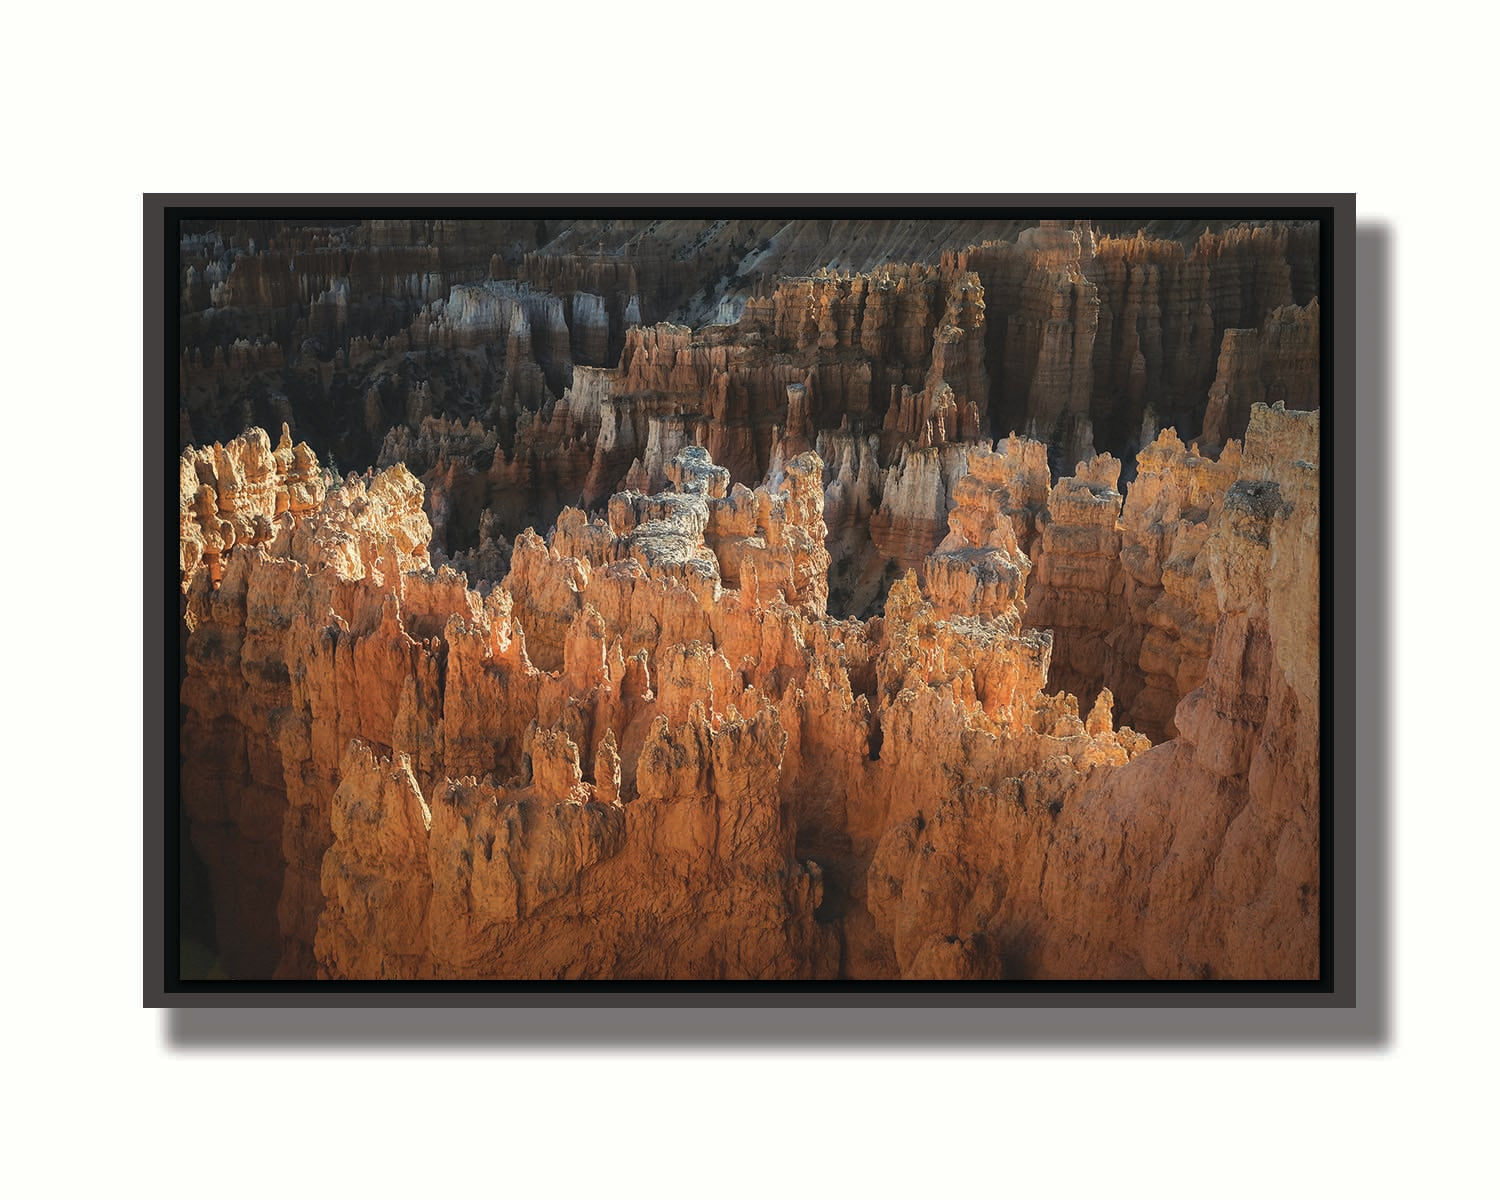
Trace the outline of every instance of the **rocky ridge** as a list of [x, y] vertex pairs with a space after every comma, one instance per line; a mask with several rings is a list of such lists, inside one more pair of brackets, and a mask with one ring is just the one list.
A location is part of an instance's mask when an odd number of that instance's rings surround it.
[[[497, 562], [522, 528], [550, 526], [564, 506], [596, 507], [621, 487], [659, 489], [664, 466], [683, 445], [702, 443], [735, 480], [752, 486], [822, 437], [878, 438], [862, 527], [838, 511], [842, 549], [831, 588], [843, 611], [870, 616], [901, 570], [918, 569], [943, 535], [964, 446], [1015, 430], [1047, 443], [1055, 475], [1104, 450], [1127, 469], [1158, 428], [1171, 424], [1212, 448], [1241, 435], [1252, 401], [1316, 405], [1317, 227], [1300, 223], [1149, 223], [1126, 238], [1109, 222], [830, 221], [377, 221], [325, 226], [233, 221], [186, 232], [181, 244], [181, 444], [286, 423], [330, 460], [357, 465], [405, 461], [427, 488], [439, 561]], [[432, 425], [468, 431], [463, 439], [432, 435]]]
[[[1005, 510], [1037, 512], [1036, 450], [1018, 438], [974, 457], [982, 465], [925, 572], [897, 580], [878, 619], [829, 617], [823, 461], [808, 451], [787, 462], [778, 487], [744, 488], [697, 446], [672, 456], [667, 491], [612, 495], [603, 518], [567, 509], [548, 538], [519, 537], [507, 576], [483, 596], [450, 568], [433, 569], [420, 483], [401, 465], [342, 482], [311, 509], [281, 509], [269, 539], [239, 541], [185, 568], [187, 639], [183, 779], [195, 841], [214, 875], [221, 947], [233, 975], [293, 978], [871, 978], [1304, 976], [1316, 966], [1316, 417], [1256, 408], [1240, 477], [1226, 487], [1202, 544], [1217, 612], [1204, 681], [1177, 706], [1178, 738], [1159, 746], [1116, 724], [1107, 690], [1083, 710], [1071, 695], [1045, 691], [1054, 638], [1023, 619], [1030, 564]], [[247, 511], [278, 511], [282, 484], [251, 486], [270, 439], [255, 435], [183, 459], [239, 465]], [[1085, 471], [1084, 484], [1108, 492], [1109, 464]], [[1044, 518], [1038, 560], [1050, 556]]]
[[[181, 551], [183, 797], [193, 846], [209, 868], [224, 966], [238, 977], [1303, 977], [1317, 966], [1318, 227], [1300, 224], [666, 221], [205, 224], [182, 237]], [[283, 430], [276, 447], [260, 429], [198, 448], [195, 430], [231, 433], [259, 422]]]

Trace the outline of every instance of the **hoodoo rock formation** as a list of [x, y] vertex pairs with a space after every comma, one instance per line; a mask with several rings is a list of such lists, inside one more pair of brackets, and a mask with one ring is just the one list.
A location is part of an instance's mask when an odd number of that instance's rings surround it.
[[181, 235], [180, 557], [182, 802], [191, 849], [207, 874], [220, 966], [235, 979], [1307, 979], [1319, 970], [1319, 342], [1316, 223], [1119, 227], [1099, 222], [675, 221], [192, 222]]

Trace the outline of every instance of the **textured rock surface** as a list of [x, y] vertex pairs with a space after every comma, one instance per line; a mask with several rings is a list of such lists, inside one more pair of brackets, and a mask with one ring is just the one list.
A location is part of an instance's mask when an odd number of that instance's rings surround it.
[[[398, 723], [425, 737], [428, 722], [418, 709], [434, 702], [440, 687], [440, 657], [431, 644], [414, 640], [406, 631], [413, 626], [428, 637], [431, 623], [402, 610], [420, 607], [431, 590], [463, 594], [461, 577], [426, 579], [428, 526], [417, 481], [399, 465], [366, 482], [353, 479], [328, 492], [320, 508], [281, 525], [270, 542], [233, 548], [215, 587], [210, 572], [196, 571], [187, 589], [182, 784], [194, 844], [211, 870], [220, 941], [231, 974], [268, 975], [281, 963], [308, 973], [320, 860], [329, 840], [328, 805], [337, 784], [343, 742], [352, 736], [390, 747]], [[251, 434], [249, 445], [264, 444], [264, 434]]]
[[904, 450], [886, 474], [880, 506], [870, 520], [870, 536], [878, 555], [895, 564], [898, 570], [917, 570], [944, 537], [955, 488], [966, 471], [967, 455], [963, 446], [943, 447], [933, 446]]
[[[238, 978], [1110, 978], [1307, 977], [1317, 966], [1318, 477], [1316, 227], [1269, 224], [1124, 228], [1081, 220], [1034, 225], [874, 222], [375, 222], [317, 227], [255, 222], [190, 230], [183, 239], [180, 504], [183, 802], [193, 848], [208, 867], [223, 967]], [[194, 447], [260, 419], [282, 429]]]
[[[709, 649], [723, 593], [707, 534], [754, 591], [791, 622], [818, 618], [825, 600], [821, 463], [809, 454], [791, 462], [781, 492], [725, 492], [726, 473], [690, 450], [671, 466], [684, 492], [614, 498], [610, 527], [565, 514], [553, 546], [524, 538], [505, 584], [483, 599], [458, 576], [430, 570], [418, 484], [402, 466], [346, 485], [276, 543], [232, 556], [218, 590], [199, 572], [189, 596], [184, 745], [194, 838], [221, 887], [215, 897], [225, 955], [234, 974], [409, 976], [457, 970], [506, 975], [516, 931], [501, 958], [484, 960], [471, 941], [492, 935], [496, 912], [472, 913], [442, 891], [461, 854], [421, 884], [411, 874], [428, 866], [427, 836], [457, 837], [446, 821], [486, 776], [506, 779], [475, 800], [488, 822], [502, 793], [519, 840], [507, 844], [560, 872], [556, 886], [621, 849], [625, 818], [594, 809], [640, 799], [645, 841], [592, 903], [614, 910], [624, 883], [645, 868], [697, 876], [689, 860], [660, 865], [655, 837], [714, 860], [705, 868], [738, 914], [758, 895], [772, 930], [760, 951], [737, 935], [732, 956], [705, 967], [705, 932], [684, 930], [679, 960], [664, 943], [665, 896], [639, 890], [638, 934], [657, 954], [631, 967], [571, 956], [571, 973], [664, 972], [798, 975], [824, 965], [835, 942], [811, 923], [817, 869], [797, 866], [776, 783], [784, 739], [775, 708]], [[755, 663], [767, 626], [753, 616], [734, 625], [744, 643], [735, 659]], [[673, 920], [691, 923], [709, 880], [682, 881]], [[684, 803], [665, 836], [643, 814], [676, 798]], [[597, 931], [598, 913], [575, 912], [575, 941]], [[558, 962], [566, 955], [556, 929], [536, 927]], [[426, 895], [446, 913], [431, 945]], [[757, 675], [763, 685], [799, 672], [778, 663]], [[547, 846], [552, 835], [570, 841], [576, 861]], [[541, 660], [556, 659], [542, 671], [527, 654], [527, 630]], [[803, 948], [782, 928], [801, 921]], [[526, 916], [513, 899], [496, 910]]]
[[1047, 499], [1047, 518], [1040, 539], [1034, 585], [1028, 596], [1031, 623], [1054, 630], [1053, 684], [1092, 702], [1091, 683], [1104, 679], [1108, 637], [1121, 622], [1125, 608], [1119, 558], [1121, 537], [1117, 524], [1123, 498], [1117, 489], [1121, 464], [1107, 454], [1078, 464], [1076, 475], [1059, 480]]
[[965, 464], [970, 468], [953, 487], [954, 506], [948, 517], [949, 532], [925, 563], [926, 586], [935, 606], [955, 616], [994, 616], [1026, 612], [1025, 589], [1032, 563], [1022, 545], [1036, 548], [1040, 541], [1039, 524], [1050, 494], [1044, 445], [1013, 437], [993, 451], [981, 445], [969, 448]]
[[[1091, 222], [1050, 221], [1010, 241], [977, 245], [959, 256], [958, 263], [979, 277], [987, 306], [988, 358], [1000, 367], [991, 405], [997, 428], [1022, 430], [1054, 447], [1054, 466], [1062, 470], [1100, 450], [1131, 456], [1151, 438], [1139, 431], [1172, 425], [1195, 434], [1203, 428], [1204, 400], [1214, 381], [1225, 330], [1257, 327], [1277, 306], [1308, 305], [1317, 292], [1317, 226], [1306, 224], [1251, 224], [1204, 230], [1191, 245], [1139, 231], [1129, 236], [1097, 236]], [[1216, 440], [1242, 437], [1249, 409], [1246, 403], [1228, 410], [1215, 433]], [[1252, 399], [1303, 407], [1297, 395], [1256, 395]]]
[[[1179, 736], [1113, 769], [1079, 770], [1086, 758], [1050, 759], [995, 785], [967, 773], [930, 812], [891, 826], [870, 868], [873, 909], [893, 934], [899, 960], [934, 970], [1061, 978], [1305, 978], [1317, 975], [1319, 902], [1317, 611], [1318, 547], [1317, 416], [1261, 408], [1254, 409], [1247, 438], [1246, 474], [1229, 486], [1210, 517], [1199, 557], [1206, 560], [1215, 612], [1210, 655], [1200, 684], [1177, 705]], [[1082, 725], [1098, 741], [1111, 722], [1111, 696], [1106, 690]]]
[[1218, 610], [1200, 552], [1231, 483], [1239, 476], [1241, 456], [1238, 443], [1231, 442], [1215, 461], [1184, 445], [1172, 430], [1165, 430], [1138, 458], [1137, 474], [1123, 509], [1121, 560], [1128, 621], [1111, 632], [1107, 674], [1114, 679], [1134, 723], [1158, 739], [1175, 731], [1171, 716], [1179, 701], [1204, 680]]
[[[484, 597], [429, 563], [419, 484], [403, 467], [342, 485], [268, 544], [231, 548], [217, 590], [200, 570], [189, 585], [184, 779], [195, 839], [219, 884], [220, 939], [235, 974], [294, 977], [775, 978], [1279, 974], [1306, 970], [1316, 908], [1316, 854], [1316, 622], [1316, 466], [1278, 456], [1317, 442], [1260, 408], [1268, 478], [1236, 481], [1204, 542], [1218, 615], [1209, 673], [1178, 711], [1183, 737], [1160, 748], [1115, 723], [1107, 690], [1084, 717], [1072, 696], [1045, 693], [1052, 635], [1023, 630], [1020, 608], [1029, 565], [1006, 518], [974, 546], [967, 505], [928, 567], [930, 598], [910, 572], [891, 589], [882, 619], [835, 621], [824, 615], [823, 463], [809, 452], [790, 462], [780, 490], [735, 488], [701, 448], [688, 448], [667, 465], [677, 491], [613, 496], [606, 521], [566, 512], [551, 538], [522, 537], [505, 581]], [[1204, 879], [1144, 885], [1190, 849], [1230, 903], [1249, 905], [1269, 940], [1241, 937], [1228, 959], [1206, 952], [1232, 925], [1229, 910], [1199, 913], [1185, 900]], [[1078, 838], [1113, 838], [1128, 838], [1132, 856], [1105, 863], [1113, 898], [1081, 909]], [[1177, 787], [1255, 805], [1251, 825], [1175, 811]], [[1258, 856], [1275, 821], [1298, 821], [1287, 850], [1270, 873]], [[1024, 477], [1024, 442], [989, 456], [990, 478]], [[1096, 466], [1087, 482], [1106, 491], [1112, 469]]]
[[1217, 446], [1246, 427], [1254, 404], [1280, 405], [1293, 410], [1319, 409], [1319, 306], [1315, 298], [1305, 306], [1280, 306], [1269, 313], [1257, 330], [1229, 329], [1224, 332], [1214, 382], [1210, 390], [1203, 431], [1204, 443]]
[[[1310, 323], [1284, 315], [1316, 308], [1317, 229], [1304, 223], [1062, 222], [674, 220], [484, 221], [445, 220], [304, 224], [250, 221], [186, 228], [181, 246], [181, 444], [287, 423], [331, 464], [406, 463], [426, 487], [437, 562], [503, 572], [504, 550], [525, 527], [548, 528], [567, 505], [595, 508], [620, 488], [660, 489], [664, 466], [683, 445], [703, 444], [734, 481], [752, 486], [824, 437], [878, 438], [873, 464], [863, 467], [868, 505], [831, 503], [841, 548], [830, 589], [842, 612], [871, 616], [901, 570], [918, 569], [944, 534], [952, 488], [937, 505], [911, 452], [979, 442], [1013, 429], [1046, 443], [1055, 474], [1103, 451], [1130, 462], [1161, 426], [1203, 430], [1210, 386], [1216, 398], [1205, 445], [1241, 435], [1251, 401], [1316, 404], [1302, 384], [1284, 394], [1283, 366], [1307, 378]], [[823, 453], [831, 486], [844, 470], [838, 453]], [[957, 457], [945, 451], [941, 470], [949, 486], [958, 474]]]

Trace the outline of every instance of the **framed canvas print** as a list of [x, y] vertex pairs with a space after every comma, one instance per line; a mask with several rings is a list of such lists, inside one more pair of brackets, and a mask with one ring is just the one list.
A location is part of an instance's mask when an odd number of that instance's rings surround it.
[[1353, 197], [191, 197], [147, 196], [147, 442], [161, 447], [164, 556], [146, 600], [161, 646], [162, 779], [147, 795], [147, 1003], [304, 1003], [311, 997], [526, 999], [543, 993], [603, 1004], [647, 991], [670, 1003], [941, 998], [998, 1005], [1065, 996], [1151, 996], [1165, 1003], [1349, 1004], [1352, 978], [1349, 741], [1338, 742], [1332, 688], [1350, 633], [1330, 618], [1349, 602], [1335, 520], [1350, 508]]

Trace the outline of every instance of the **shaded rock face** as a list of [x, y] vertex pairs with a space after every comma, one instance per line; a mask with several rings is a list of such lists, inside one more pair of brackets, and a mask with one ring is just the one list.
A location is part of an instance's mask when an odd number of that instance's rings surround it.
[[1271, 310], [1256, 330], [1230, 329], [1225, 331], [1203, 425], [1203, 442], [1217, 446], [1246, 426], [1255, 404], [1276, 405], [1303, 411], [1319, 409], [1320, 370], [1319, 337], [1320, 310], [1316, 297], [1305, 306], [1288, 305]]
[[[1129, 459], [1151, 439], [1141, 428], [1173, 426], [1217, 444], [1243, 435], [1250, 406], [1229, 404], [1211, 435], [1204, 427], [1204, 398], [1215, 383], [1225, 331], [1256, 327], [1278, 306], [1309, 305], [1317, 294], [1318, 230], [1316, 225], [1269, 223], [1203, 230], [1189, 248], [1171, 237], [1153, 237], [1143, 230], [1127, 237], [1097, 236], [1090, 222], [1049, 221], [1009, 242], [979, 244], [960, 255], [958, 263], [978, 274], [987, 304], [988, 356], [997, 385], [990, 396], [996, 431], [1018, 430], [1049, 443], [1058, 472], [1101, 449]], [[1289, 384], [1288, 395], [1256, 395], [1253, 399], [1305, 408], [1306, 386]]]
[[754, 486], [795, 454], [848, 438], [849, 449], [825, 446], [826, 491], [853, 473], [827, 500], [839, 549], [829, 589], [838, 612], [871, 617], [901, 571], [918, 570], [944, 535], [965, 448], [1013, 430], [1046, 444], [1054, 478], [1101, 451], [1120, 458], [1126, 470], [1159, 428], [1171, 425], [1212, 449], [1241, 436], [1252, 402], [1316, 406], [1317, 227], [1292, 223], [1151, 223], [1120, 237], [1116, 223], [985, 221], [376, 220], [328, 225], [232, 221], [185, 225], [180, 241], [180, 445], [286, 425], [337, 471], [403, 462], [425, 485], [436, 565], [454, 563], [492, 583], [504, 573], [509, 547], [525, 527], [548, 528], [569, 505], [594, 510], [619, 489], [659, 490], [665, 465], [684, 445], [703, 445], [736, 483]]
[[1122, 513], [1119, 564], [1127, 620], [1115, 624], [1107, 635], [1106, 678], [1112, 680], [1132, 721], [1158, 740], [1176, 732], [1172, 715], [1178, 703], [1204, 680], [1218, 614], [1201, 551], [1229, 488], [1241, 471], [1240, 446], [1231, 441], [1215, 460], [1182, 443], [1173, 430], [1165, 430], [1138, 457], [1137, 472]]
[[1028, 596], [1031, 622], [1054, 631], [1053, 684], [1090, 699], [1090, 684], [1105, 679], [1105, 663], [1109, 655], [1108, 638], [1121, 623], [1124, 613], [1123, 583], [1119, 565], [1121, 534], [1118, 527], [1122, 498], [1117, 488], [1121, 464], [1107, 454], [1079, 464], [1076, 475], [1059, 480], [1047, 498], [1047, 511], [1037, 549], [1035, 583]]
[[[1170, 661], [1178, 673], [1153, 686], [1173, 696], [1172, 738], [1117, 769], [1080, 775], [1058, 761], [989, 789], [958, 783], [928, 818], [889, 830], [870, 871], [884, 874], [888, 916], [898, 924], [897, 944], [917, 954], [968, 927], [982, 933], [1009, 975], [1044, 977], [1187, 978], [1311, 977], [1318, 963], [1318, 686], [1317, 681], [1318, 415], [1257, 406], [1251, 414], [1243, 459], [1235, 445], [1216, 463], [1196, 458], [1168, 435], [1142, 460], [1140, 479], [1156, 481], [1120, 533], [1147, 528], [1158, 539], [1174, 533], [1164, 577], [1207, 580], [1206, 591], [1189, 591], [1198, 607], [1181, 618], [1157, 617], [1140, 652], [1141, 668]], [[1112, 725], [1115, 696], [1102, 688], [1083, 727], [1092, 734]], [[1150, 546], [1136, 539], [1119, 555], [1144, 573]], [[1032, 590], [1028, 620], [1047, 602], [1045, 588]], [[1171, 592], [1161, 590], [1146, 612], [1172, 608]], [[946, 924], [930, 919], [934, 912], [959, 913]], [[1102, 484], [1096, 466], [1079, 473]], [[902, 904], [915, 886], [921, 903]], [[1035, 819], [1040, 804], [1054, 819]]]
[[180, 540], [184, 819], [211, 881], [221, 958], [231, 976], [294, 978], [1306, 978], [1317, 966], [1318, 382], [1317, 226], [1276, 223], [1126, 227], [1079, 222], [379, 221], [320, 226], [238, 221], [185, 227], [181, 243]]
[[[402, 466], [330, 492], [321, 509], [293, 521], [277, 544], [242, 548], [215, 586], [205, 565], [189, 575], [184, 785], [195, 844], [211, 869], [226, 964], [235, 975], [374, 977], [529, 974], [802, 976], [836, 971], [836, 941], [811, 918], [821, 898], [816, 869], [799, 865], [777, 781], [787, 735], [764, 692], [807, 670], [799, 625], [821, 619], [827, 562], [821, 519], [821, 463], [810, 453], [791, 462], [779, 492], [726, 491], [726, 473], [690, 449], [670, 465], [682, 493], [615, 496], [608, 525], [565, 513], [552, 545], [523, 537], [507, 581], [483, 599], [449, 570], [431, 571], [419, 485]], [[724, 608], [717, 559], [706, 536], [781, 618], [790, 661], [753, 667], [776, 624]], [[587, 944], [633, 886], [640, 902], [610, 960], [590, 963], [565, 947]], [[761, 947], [741, 928], [725, 958], [714, 958], [726, 932], [697, 928], [708, 902], [767, 922]], [[733, 666], [713, 648], [715, 620], [741, 630]], [[553, 958], [544, 969], [518, 947], [529, 936]], [[583, 874], [599, 883], [586, 904], [577, 894]], [[527, 626], [539, 657], [551, 670], [531, 665]], [[556, 910], [562, 896], [583, 905]]]
[[[1079, 700], [1047, 689], [1056, 641], [1026, 597], [1062, 591], [1063, 570], [1037, 592], [1035, 565], [1091, 558], [1053, 530], [1120, 528], [1115, 461], [1087, 463], [1066, 486], [1047, 488], [1042, 447], [1017, 439], [977, 449], [942, 540], [890, 587], [878, 619], [835, 618], [827, 613], [826, 464], [810, 450], [786, 460], [774, 485], [745, 488], [701, 446], [685, 446], [664, 464], [664, 490], [615, 493], [598, 516], [566, 509], [548, 537], [519, 536], [505, 577], [482, 594], [451, 568], [433, 569], [421, 484], [402, 465], [341, 482], [310, 508], [285, 506], [266, 541], [238, 541], [185, 567], [184, 789], [194, 844], [210, 869], [225, 969], [242, 978], [1303, 978], [1317, 972], [1317, 415], [1256, 407], [1238, 472], [1221, 490], [1186, 458], [1153, 468], [1182, 505], [1184, 473], [1212, 494], [1199, 547], [1214, 611], [1203, 679], [1176, 705], [1177, 738], [1159, 745], [1118, 722], [1110, 689]], [[227, 513], [277, 511], [282, 486], [264, 433], [184, 456], [183, 478], [207, 462], [242, 484]]]

